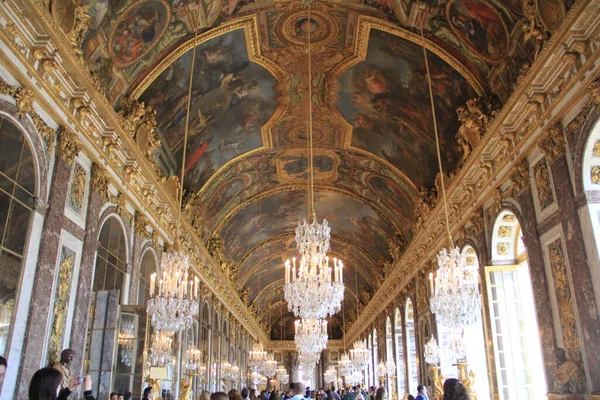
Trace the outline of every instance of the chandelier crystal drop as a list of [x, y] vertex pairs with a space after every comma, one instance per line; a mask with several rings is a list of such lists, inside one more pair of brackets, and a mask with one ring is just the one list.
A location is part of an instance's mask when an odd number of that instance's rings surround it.
[[340, 311], [344, 295], [343, 274], [343, 263], [335, 257], [331, 264], [329, 257], [314, 253], [303, 256], [297, 264], [295, 257], [285, 262], [285, 276], [284, 295], [288, 305], [288, 310], [293, 312], [295, 316], [305, 319], [323, 319]]
[[153, 338], [150, 350], [150, 358], [152, 366], [164, 366], [168, 364], [172, 361], [172, 342], [173, 340], [170, 334], [163, 332], [158, 332], [152, 336]]
[[434, 285], [432, 273], [430, 276], [430, 286], [434, 294], [430, 300], [431, 311], [436, 314], [437, 321], [447, 327], [460, 328], [470, 325], [477, 321], [481, 313], [481, 297], [479, 292], [477, 267], [467, 265], [466, 258], [461, 252], [459, 248], [455, 247], [449, 251], [445, 248], [438, 253], [438, 264], [439, 268], [436, 274]]
[[336, 381], [337, 377], [337, 372], [335, 368], [336, 367], [331, 366], [325, 371], [324, 376], [324, 381], [329, 384], [330, 384]]
[[306, 354], [300, 353], [298, 357], [298, 365], [305, 373], [310, 374], [313, 372], [319, 359], [319, 354]]
[[163, 253], [161, 260], [162, 279], [156, 282], [156, 273], [151, 274], [150, 291], [150, 297], [147, 302], [147, 312], [155, 329], [159, 331], [171, 332], [175, 333], [191, 327], [194, 320], [194, 316], [198, 315], [199, 309], [198, 295], [199, 283], [198, 276], [188, 281], [189, 257], [180, 251]]
[[351, 377], [351, 376], [353, 372], [353, 366], [351, 361], [347, 353], [345, 353], [340, 357], [339, 366], [339, 374], [347, 378]]
[[268, 353], [266, 357], [266, 360], [264, 364], [263, 370], [263, 374], [267, 377], [272, 377], [276, 374], [278, 365], [276, 361], [274, 359], [274, 354], [272, 353]]
[[295, 334], [294, 338], [298, 352], [306, 354], [314, 354], [319, 353], [326, 348], [328, 339], [327, 328], [327, 321], [316, 319], [304, 319], [295, 321]]
[[438, 365], [440, 361], [440, 350], [436, 340], [432, 335], [430, 339], [424, 346], [424, 357], [426, 362], [431, 365]]
[[319, 224], [315, 217], [310, 225], [305, 218], [302, 223], [299, 223], [295, 231], [297, 244], [300, 255], [307, 258], [307, 259], [314, 255], [323, 259], [330, 250], [330, 237], [331, 229], [328, 225], [327, 220], [323, 218], [323, 223]]
[[263, 367], [266, 361], [267, 352], [263, 348], [262, 344], [257, 342], [252, 345], [252, 349], [249, 353], [249, 358], [248, 363], [249, 367], [253, 369], [257, 372]]
[[194, 374], [198, 373], [202, 362], [202, 351], [198, 349], [195, 345], [191, 345], [186, 351], [185, 356], [185, 361], [184, 365], [186, 372], [190, 374]]
[[350, 357], [354, 366], [357, 370], [361, 370], [365, 369], [368, 363], [369, 357], [369, 351], [367, 347], [367, 343], [366, 340], [361, 340], [354, 342], [353, 347], [350, 351]]

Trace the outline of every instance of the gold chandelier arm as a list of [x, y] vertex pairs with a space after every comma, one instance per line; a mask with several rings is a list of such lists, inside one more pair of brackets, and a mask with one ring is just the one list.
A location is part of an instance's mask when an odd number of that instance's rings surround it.
[[447, 234], [452, 248], [454, 248], [453, 238], [450, 232], [448, 211], [447, 204], [444, 181], [443, 169], [441, 157], [439, 138], [435, 108], [432, 87], [430, 71], [429, 67], [424, 35], [423, 30], [423, 26], [425, 22], [426, 14], [424, 14], [420, 29], [424, 57], [427, 76], [430, 99], [433, 117], [434, 128], [436, 147], [437, 157], [440, 174], [442, 196], [443, 200]]

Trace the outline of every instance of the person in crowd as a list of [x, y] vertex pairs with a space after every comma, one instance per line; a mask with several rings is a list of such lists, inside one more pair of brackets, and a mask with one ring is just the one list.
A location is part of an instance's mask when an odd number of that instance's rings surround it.
[[362, 393], [361, 388], [360, 390], [360, 385], [357, 385], [355, 388], [355, 400], [366, 400]]
[[415, 397], [413, 395], [409, 394], [408, 395], [407, 400], [415, 400]]
[[281, 400], [280, 392], [278, 390], [274, 390], [271, 394], [271, 395], [269, 400]]
[[341, 398], [337, 391], [336, 390], [335, 386], [333, 386], [330, 392], [331, 393], [329, 397], [330, 397], [330, 400], [341, 400]]
[[308, 386], [307, 385], [305, 392], [305, 398], [310, 398], [311, 390], [312, 389]]
[[418, 394], [415, 400], [429, 400], [427, 394], [427, 387], [424, 385], [421, 384], [417, 386]]
[[384, 387], [382, 386], [377, 389], [375, 397], [375, 400], [385, 400], [387, 397], [386, 391]]
[[256, 394], [256, 388], [255, 390], [254, 388], [250, 390], [249, 396], [249, 400], [258, 400], [258, 398]]
[[445, 381], [443, 386], [444, 394], [444, 400], [469, 400], [469, 396], [467, 390], [463, 384], [458, 380], [454, 378], [450, 378]]
[[111, 400], [118, 400], [118, 394], [115, 392], [111, 392], [109, 398]]
[[242, 400], [249, 400], [249, 389], [247, 387], [243, 387], [241, 391], [241, 394]]
[[229, 400], [228, 397], [228, 395], [224, 392], [215, 392], [210, 395], [210, 400]]
[[200, 400], [210, 400], [210, 393], [207, 391], [205, 390], [201, 392], [200, 396]]
[[266, 390], [262, 390], [260, 393], [259, 398], [259, 400], [267, 400], [267, 396], [266, 395], [267, 391]]
[[52, 368], [57, 370], [62, 374], [61, 388], [64, 389], [68, 387], [70, 380], [72, 376], [71, 369], [71, 363], [73, 358], [75, 354], [74, 350], [70, 349], [66, 349], [61, 352], [60, 361], [52, 364]]
[[124, 395], [124, 393], [119, 393], [118, 396], [118, 400], [125, 400]]
[[239, 390], [233, 389], [232, 389], [227, 393], [229, 400], [242, 400], [242, 397], [238, 391]]
[[153, 396], [153, 389], [151, 386], [144, 388], [142, 400], [152, 400]]
[[305, 393], [306, 389], [305, 386], [302, 382], [295, 382], [293, 386], [293, 393], [294, 393], [291, 399], [298, 400], [303, 400], [305, 397]]
[[92, 385], [91, 376], [79, 377], [72, 377], [65, 388], [61, 388], [62, 381], [63, 377], [60, 371], [54, 368], [43, 368], [35, 372], [31, 379], [29, 387], [29, 400], [67, 400], [69, 396], [82, 382], [84, 386], [84, 390], [83, 395], [86, 400], [94, 400], [91, 389]]
[[3, 384], [4, 378], [7, 368], [7, 360], [2, 356], [0, 356], [0, 391], [1, 391]]
[[348, 390], [348, 392], [343, 396], [343, 400], [355, 400], [355, 393], [356, 387], [353, 387], [353, 390]]
[[124, 394], [124, 400], [130, 400], [132, 396], [132, 393], [128, 391], [125, 391]]

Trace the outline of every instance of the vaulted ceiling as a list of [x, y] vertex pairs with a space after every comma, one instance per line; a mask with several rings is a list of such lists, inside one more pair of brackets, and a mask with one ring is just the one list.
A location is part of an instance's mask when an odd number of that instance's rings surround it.
[[[225, 242], [225, 257], [238, 265], [237, 282], [249, 291], [249, 300], [271, 327], [272, 339], [292, 339], [293, 316], [289, 313], [282, 294], [283, 262], [295, 254], [294, 228], [307, 215], [307, 140], [308, 102], [312, 100], [314, 121], [316, 213], [319, 219], [326, 218], [332, 227], [332, 254], [344, 259], [346, 291], [343, 310], [331, 320], [333, 338], [342, 336], [342, 325], [354, 319], [376, 287], [376, 275], [383, 262], [389, 261], [388, 240], [399, 233], [409, 241], [413, 233], [414, 205], [422, 189], [435, 186], [437, 167], [433, 124], [422, 45], [428, 49], [444, 170], [448, 174], [461, 165], [462, 152], [455, 137], [460, 124], [455, 109], [475, 97], [494, 93], [501, 101], [509, 95], [520, 68], [533, 57], [534, 44], [523, 39], [523, 14], [521, 0], [372, 0], [312, 1], [312, 18], [308, 22], [307, 1], [238, 0], [86, 0], [93, 23], [83, 42], [83, 54], [118, 110], [120, 99], [131, 97], [155, 108], [161, 146], [153, 154], [164, 177], [180, 174], [181, 169], [190, 72], [193, 77], [184, 187], [192, 196], [190, 217], [205, 241], [218, 234]], [[312, 34], [312, 80], [308, 78], [307, 30]], [[307, 98], [309, 81], [312, 86], [312, 99]], [[421, 22], [426, 40], [419, 39]], [[196, 42], [195, 61], [191, 50]]]

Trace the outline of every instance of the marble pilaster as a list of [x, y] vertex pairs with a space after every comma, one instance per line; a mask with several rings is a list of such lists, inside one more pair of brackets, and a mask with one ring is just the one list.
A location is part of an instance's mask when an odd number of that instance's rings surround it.
[[557, 201], [560, 211], [560, 220], [565, 236], [569, 270], [571, 279], [575, 288], [574, 293], [576, 312], [579, 316], [578, 321], [580, 326], [582, 350], [590, 392], [600, 392], [600, 324], [590, 269], [588, 264], [582, 229], [577, 210], [574, 203], [574, 197], [566, 157], [564, 153], [551, 162], [551, 171], [555, 186]]
[[46, 328], [48, 319], [51, 312], [51, 304], [53, 284], [55, 276], [56, 262], [58, 255], [61, 230], [64, 224], [64, 212], [70, 176], [70, 166], [57, 156], [52, 180], [50, 197], [40, 245], [38, 262], [29, 310], [29, 319], [25, 334], [25, 339], [23, 347], [23, 355], [17, 386], [18, 395], [26, 399], [30, 379], [34, 372], [39, 369], [45, 357]]
[[555, 386], [554, 361], [553, 351], [555, 344], [555, 333], [553, 328], [552, 313], [550, 305], [550, 299], [548, 291], [548, 286], [541, 243], [537, 225], [536, 214], [531, 186], [529, 186], [517, 196], [521, 209], [521, 226], [523, 234], [523, 241], [527, 249], [527, 255], [530, 272], [535, 304], [542, 353], [544, 361], [544, 365], [547, 387], [551, 388]]

